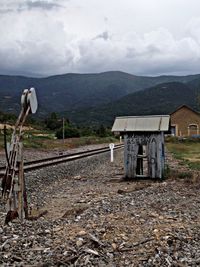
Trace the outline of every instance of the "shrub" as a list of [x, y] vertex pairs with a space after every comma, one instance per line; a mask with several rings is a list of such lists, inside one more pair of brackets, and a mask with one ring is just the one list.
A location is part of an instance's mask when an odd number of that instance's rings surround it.
[[187, 172], [182, 172], [178, 173], [178, 178], [181, 179], [189, 179], [187, 178], [191, 179], [192, 178], [192, 174], [193, 173], [189, 172], [185, 171]]
[[[66, 126], [64, 129], [64, 136], [65, 138], [80, 137], [80, 134], [78, 129], [72, 126]], [[62, 139], [63, 137], [63, 128], [61, 128], [56, 132], [56, 136], [58, 139]]]

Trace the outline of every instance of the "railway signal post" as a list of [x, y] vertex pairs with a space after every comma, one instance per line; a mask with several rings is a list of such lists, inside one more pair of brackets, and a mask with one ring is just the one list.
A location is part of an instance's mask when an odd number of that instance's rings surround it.
[[[15, 125], [11, 139], [9, 147], [9, 151], [6, 151], [7, 159], [7, 163], [5, 172], [4, 176], [2, 180], [2, 196], [6, 203], [6, 209], [7, 213], [5, 223], [7, 223], [18, 216], [23, 223], [23, 219], [28, 217], [28, 207], [27, 203], [25, 182], [24, 175], [23, 145], [23, 126], [27, 117], [31, 113], [36, 113], [38, 105], [37, 100], [36, 93], [34, 87], [29, 89], [25, 89], [21, 97], [21, 111]], [[7, 149], [7, 144], [5, 144], [5, 149]]]

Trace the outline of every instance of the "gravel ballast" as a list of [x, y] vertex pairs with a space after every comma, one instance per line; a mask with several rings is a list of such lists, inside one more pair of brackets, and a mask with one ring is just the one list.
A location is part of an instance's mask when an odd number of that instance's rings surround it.
[[47, 210], [46, 214], [35, 221], [25, 221], [22, 225], [17, 218], [8, 226], [4, 226], [5, 212], [4, 207], [1, 202], [0, 211], [0, 266], [198, 266], [200, 262], [200, 248], [199, 243], [200, 235], [200, 205], [199, 194], [200, 186], [199, 179], [192, 181], [185, 179], [168, 179], [162, 182], [149, 180], [131, 181], [124, 181], [123, 154], [120, 149], [114, 153], [114, 163], [110, 163], [110, 155], [107, 153], [34, 171], [26, 174], [27, 190], [31, 206], [33, 211], [42, 211]]

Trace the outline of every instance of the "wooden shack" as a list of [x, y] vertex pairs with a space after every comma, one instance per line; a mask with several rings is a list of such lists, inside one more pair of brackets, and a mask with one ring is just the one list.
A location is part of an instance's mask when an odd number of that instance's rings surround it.
[[124, 136], [124, 158], [125, 178], [143, 178], [147, 177], [152, 178], [163, 178], [164, 170], [165, 157], [164, 148], [164, 132], [169, 131], [169, 127], [170, 115], [154, 115], [152, 116], [140, 116], [118, 117], [116, 118], [112, 128], [112, 132], [119, 133]]

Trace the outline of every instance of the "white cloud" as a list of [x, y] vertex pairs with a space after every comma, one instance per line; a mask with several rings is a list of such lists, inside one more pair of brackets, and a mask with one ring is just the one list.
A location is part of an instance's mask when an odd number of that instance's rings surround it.
[[118, 69], [129, 72], [139, 74], [147, 74], [178, 73], [182, 72], [187, 73], [198, 72], [198, 63], [200, 60], [200, 47], [194, 39], [188, 37], [177, 40], [165, 29], [160, 29], [157, 31], [151, 32], [142, 36], [130, 34], [123, 37], [115, 36], [111, 39], [106, 40], [102, 39], [96, 39], [83, 42], [80, 43], [79, 48], [81, 55], [76, 64], [77, 69], [82, 72], [85, 70], [90, 71], [101, 71], [103, 67], [105, 70], [114, 69]]
[[0, 12], [3, 13], [11, 12], [16, 11], [23, 11], [29, 9], [45, 9], [49, 10], [55, 8], [62, 7], [62, 5], [60, 5], [60, 1], [62, 0], [53, 1], [55, 0], [1, 0]]
[[[184, 0], [163, 1], [149, 0], [149, 5], [143, 0], [119, 0], [116, 5], [116, 0], [92, 0], [75, 0], [71, 1], [61, 0], [15, 0], [2, 0], [0, 11], [0, 73], [11, 74], [47, 75], [71, 72], [100, 72], [110, 70], [120, 70], [140, 75], [177, 74], [199, 73], [200, 55], [200, 18], [196, 13], [200, 3], [195, 0], [188, 1]], [[188, 12], [180, 11], [180, 7], [188, 8]]]

